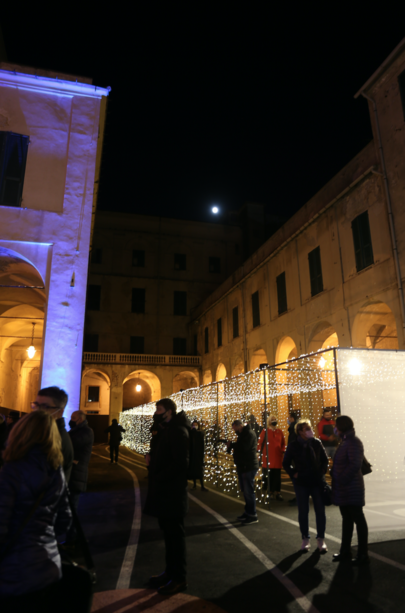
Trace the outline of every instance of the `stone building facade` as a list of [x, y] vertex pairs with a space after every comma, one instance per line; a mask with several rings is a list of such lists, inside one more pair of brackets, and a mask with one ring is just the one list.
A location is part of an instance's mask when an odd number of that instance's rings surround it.
[[[60, 385], [69, 392], [68, 414], [80, 406], [82, 349], [88, 265], [92, 220], [94, 216], [100, 165], [106, 102], [109, 90], [93, 86], [88, 79], [3, 63], [0, 67], [0, 406], [6, 410], [29, 411], [39, 386]], [[26, 354], [32, 344], [34, 353]]]

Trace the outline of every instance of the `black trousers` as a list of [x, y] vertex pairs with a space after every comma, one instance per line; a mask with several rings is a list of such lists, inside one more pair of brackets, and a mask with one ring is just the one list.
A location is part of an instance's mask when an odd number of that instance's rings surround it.
[[115, 459], [116, 463], [118, 461], [119, 449], [119, 444], [111, 444], [110, 442], [110, 458], [112, 463], [114, 460], [114, 453], [115, 455]]
[[339, 507], [342, 517], [342, 539], [340, 551], [342, 553], [346, 553], [350, 552], [352, 538], [354, 526], [356, 523], [356, 527], [358, 539], [358, 556], [366, 555], [368, 550], [368, 526], [363, 511], [363, 507], [361, 506], [348, 505]]
[[263, 468], [263, 480], [262, 478], [263, 489], [267, 489], [267, 482], [268, 476], [270, 473], [270, 492], [280, 492], [281, 488], [281, 469], [275, 468], [269, 469]]
[[159, 526], [164, 534], [166, 554], [166, 572], [169, 577], [176, 581], [182, 581], [186, 579], [186, 547], [184, 523], [184, 517], [178, 517], [172, 518], [170, 517], [158, 517]]
[[199, 475], [193, 478], [193, 483], [196, 488], [196, 482], [198, 478], [200, 481], [202, 489], [204, 486], [204, 475], [203, 470], [202, 470]]

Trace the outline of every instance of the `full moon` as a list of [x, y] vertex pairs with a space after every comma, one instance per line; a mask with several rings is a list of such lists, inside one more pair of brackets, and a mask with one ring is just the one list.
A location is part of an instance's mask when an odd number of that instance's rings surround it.
[[219, 212], [219, 208], [217, 206], [213, 206], [212, 208], [212, 212], [215, 214], [217, 214]]

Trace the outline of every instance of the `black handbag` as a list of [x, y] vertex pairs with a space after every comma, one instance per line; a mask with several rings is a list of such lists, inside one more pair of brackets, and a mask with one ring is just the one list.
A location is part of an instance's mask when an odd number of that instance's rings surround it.
[[325, 482], [322, 483], [321, 495], [324, 506], [331, 506], [332, 504], [332, 488]]
[[363, 458], [361, 467], [361, 471], [363, 476], [370, 474], [372, 471], [372, 466], [368, 461], [364, 455]]

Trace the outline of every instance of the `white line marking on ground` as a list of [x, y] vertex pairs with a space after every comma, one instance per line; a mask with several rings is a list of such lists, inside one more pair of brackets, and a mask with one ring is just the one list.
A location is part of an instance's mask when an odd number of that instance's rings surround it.
[[[379, 560], [400, 570], [405, 571], [405, 565], [402, 564], [371, 551], [369, 551], [369, 556]], [[299, 528], [299, 523], [295, 521], [262, 508], [258, 507], [257, 509], [261, 512], [295, 526]], [[218, 495], [229, 499], [240, 504], [244, 504], [244, 501], [215, 490], [216, 489], [210, 489], [209, 491]], [[341, 544], [341, 539], [325, 532], [325, 539]], [[132, 460], [126, 460], [142, 468], [146, 470], [146, 467], [136, 463]], [[315, 528], [309, 528], [309, 531], [314, 534], [317, 532]], [[356, 537], [354, 535], [353, 543], [355, 547], [356, 544]], [[403, 530], [403, 528], [394, 528], [397, 530]], [[364, 510], [368, 510], [366, 506]], [[376, 513], [378, 512], [374, 511], [372, 512]]]
[[374, 507], [386, 506], [393, 505], [405, 505], [405, 500], [396, 500], [392, 501], [387, 501], [381, 502], [367, 503], [365, 508]]
[[[390, 514], [379, 511], [373, 510], [375, 509], [369, 509], [366, 505], [365, 510], [367, 512], [368, 512], [384, 516], [389, 517], [392, 519], [398, 519], [404, 521], [405, 521], [405, 518], [402, 518], [399, 516], [390, 515]], [[390, 528], [387, 529], [390, 530]]]
[[190, 500], [191, 499], [214, 517], [218, 522], [222, 524], [260, 561], [280, 582], [290, 593], [294, 599], [306, 613], [320, 613], [287, 576], [285, 576], [277, 566], [259, 549], [236, 528], [231, 524], [222, 516], [195, 497], [189, 493]]
[[[120, 466], [125, 470], [131, 474], [134, 483], [135, 497], [135, 507], [129, 540], [126, 548], [123, 562], [121, 568], [119, 577], [117, 582], [116, 589], [127, 589], [129, 588], [138, 545], [141, 526], [141, 517], [142, 513], [141, 508], [141, 497], [139, 483], [136, 474], [131, 470], [124, 466]], [[93, 451], [93, 454], [107, 460], [109, 459]]]

